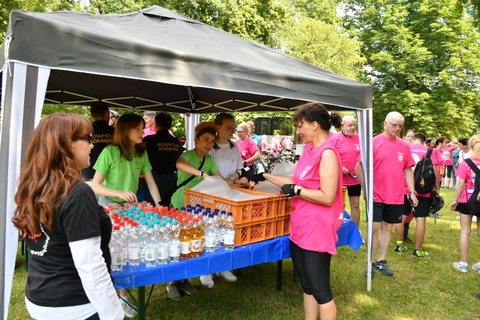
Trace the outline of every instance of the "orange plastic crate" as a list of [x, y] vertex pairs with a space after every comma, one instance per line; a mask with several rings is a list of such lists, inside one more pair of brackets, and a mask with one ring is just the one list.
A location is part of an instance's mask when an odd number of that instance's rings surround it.
[[281, 217], [275, 219], [275, 235], [276, 237], [286, 235], [288, 235], [290, 230], [289, 228], [290, 226], [290, 217], [288, 214], [287, 216]]
[[223, 210], [230, 212], [231, 211], [237, 225], [256, 222], [262, 222], [268, 219], [273, 219], [276, 215], [278, 196], [256, 191], [243, 189], [237, 189], [250, 194], [263, 195], [267, 197], [252, 200], [234, 201], [220, 197], [194, 191], [188, 188], [184, 189], [185, 197], [185, 205], [193, 205], [200, 204], [207, 208]]
[[275, 223], [275, 219], [271, 218], [266, 221], [262, 222], [239, 224], [235, 225], [235, 246], [239, 246], [259, 242], [265, 240], [274, 238], [276, 236]]

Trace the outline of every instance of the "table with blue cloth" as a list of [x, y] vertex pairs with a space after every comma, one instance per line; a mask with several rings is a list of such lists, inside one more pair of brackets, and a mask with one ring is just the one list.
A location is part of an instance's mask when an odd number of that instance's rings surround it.
[[[119, 289], [138, 288], [138, 319], [144, 319], [145, 315], [145, 286], [177, 280], [186, 279], [224, 271], [237, 269], [273, 261], [278, 261], [277, 276], [277, 288], [281, 289], [282, 260], [290, 258], [290, 245], [289, 236], [282, 236], [271, 239], [255, 243], [236, 247], [232, 250], [226, 250], [221, 248], [212, 253], [204, 253], [198, 257], [164, 265], [159, 265], [155, 267], [147, 267], [143, 264], [135, 267], [126, 266], [122, 271], [116, 271], [112, 272], [115, 288]], [[341, 227], [338, 232], [338, 238], [337, 247], [348, 245], [355, 250], [358, 251], [363, 242], [357, 227], [353, 221], [347, 219], [343, 222]]]

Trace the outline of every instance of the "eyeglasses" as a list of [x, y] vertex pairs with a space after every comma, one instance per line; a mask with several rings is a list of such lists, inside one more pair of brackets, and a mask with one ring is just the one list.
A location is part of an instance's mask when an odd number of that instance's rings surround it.
[[236, 128], [237, 127], [230, 127], [220, 126], [230, 132], [234, 132]]
[[388, 121], [387, 121], [389, 124], [395, 128], [401, 128], [399, 129], [403, 128], [404, 124], [394, 124]]
[[89, 144], [91, 144], [93, 139], [92, 134], [88, 134], [90, 135], [78, 136], [71, 139], [74, 140], [84, 140], [88, 141]]
[[246, 131], [237, 131], [238, 134], [240, 134]]

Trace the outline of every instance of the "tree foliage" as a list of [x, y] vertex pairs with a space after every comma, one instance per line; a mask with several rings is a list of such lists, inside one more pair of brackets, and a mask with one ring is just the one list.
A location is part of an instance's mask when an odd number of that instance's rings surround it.
[[478, 86], [480, 68], [479, 59], [479, 35], [473, 24], [473, 19], [457, 11], [455, 0], [354, 0], [349, 6], [349, 13], [346, 17], [348, 27], [357, 31], [367, 60], [365, 71], [365, 80], [371, 83], [374, 88], [374, 131], [381, 132], [385, 115], [391, 111], [399, 111], [404, 115], [406, 127], [433, 137], [440, 135], [455, 137], [469, 136], [478, 130], [478, 105], [479, 101]]

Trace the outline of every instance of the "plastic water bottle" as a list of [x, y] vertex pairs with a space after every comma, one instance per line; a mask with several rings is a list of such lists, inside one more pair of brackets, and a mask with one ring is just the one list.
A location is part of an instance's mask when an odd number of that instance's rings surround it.
[[204, 249], [205, 247], [205, 252], [213, 252], [216, 250], [217, 242], [217, 238], [216, 227], [215, 222], [213, 218], [213, 214], [209, 214], [209, 215], [205, 224], [204, 230], [205, 234], [205, 242]]
[[157, 264], [159, 265], [163, 265], [168, 264], [169, 258], [169, 236], [166, 228], [166, 224], [163, 220], [161, 223], [160, 221], [160, 227], [157, 232], [157, 238], [158, 242], [157, 251]]
[[190, 247], [191, 257], [199, 257], [201, 253], [201, 242], [200, 227], [198, 223], [198, 219], [195, 219], [191, 222], [190, 227]]
[[141, 246], [141, 231], [139, 227], [137, 225], [137, 221], [136, 223], [135, 221], [131, 223], [131, 227], [128, 236], [128, 260], [130, 265], [133, 266], [137, 266], [140, 264], [141, 256], [140, 248]]
[[224, 247], [226, 250], [230, 250], [234, 249], [235, 245], [235, 221], [232, 215], [232, 212], [228, 212], [228, 214], [224, 223], [225, 228], [224, 239]]
[[220, 247], [224, 247], [225, 228], [225, 222], [227, 218], [227, 215], [225, 210], [220, 211], [219, 220], [220, 236]]
[[145, 262], [145, 252], [147, 241], [148, 222], [147, 221], [145, 218], [141, 218], [141, 222], [138, 226], [140, 230], [140, 250], [141, 262]]
[[115, 225], [113, 228], [111, 239], [109, 245], [110, 250], [111, 254], [111, 270], [114, 271], [122, 271], [123, 267], [123, 246], [121, 240], [122, 237], [120, 227], [119, 225]]
[[153, 223], [148, 223], [148, 229], [146, 233], [144, 238], [146, 239], [145, 246], [145, 263], [146, 267], [155, 267], [157, 264], [157, 258], [156, 256], [158, 243]]
[[179, 237], [180, 241], [180, 258], [183, 259], [189, 259], [191, 256], [190, 246], [191, 244], [190, 225], [188, 220], [184, 219], [180, 227], [180, 233]]
[[179, 235], [180, 231], [177, 220], [173, 220], [172, 219], [171, 224], [169, 231], [170, 236], [169, 247], [169, 258], [170, 262], [178, 262], [180, 259], [180, 244]]

